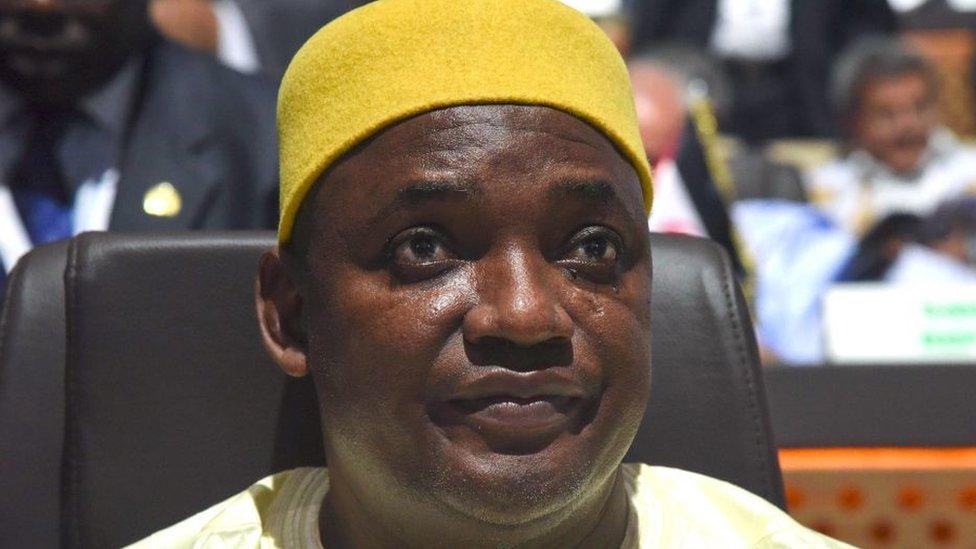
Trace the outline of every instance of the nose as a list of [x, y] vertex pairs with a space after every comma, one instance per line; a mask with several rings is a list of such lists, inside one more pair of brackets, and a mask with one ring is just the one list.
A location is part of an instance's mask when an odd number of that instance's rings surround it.
[[569, 342], [573, 336], [574, 322], [559, 300], [557, 289], [549, 281], [552, 276], [550, 264], [541, 255], [514, 248], [480, 261], [479, 302], [464, 316], [463, 327], [464, 337], [469, 343], [478, 344], [490, 340], [502, 340], [519, 347], [530, 347], [546, 343]]

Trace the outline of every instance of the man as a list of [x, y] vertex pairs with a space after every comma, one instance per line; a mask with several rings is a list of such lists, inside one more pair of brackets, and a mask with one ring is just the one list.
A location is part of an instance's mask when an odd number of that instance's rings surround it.
[[[723, 158], [719, 156], [714, 142], [716, 126], [709, 90], [722, 88], [715, 74], [707, 70], [712, 65], [695, 52], [678, 47], [640, 53], [627, 62], [634, 95], [638, 124], [645, 152], [654, 169], [654, 188], [656, 207], [649, 220], [651, 231], [686, 234], [711, 238], [726, 248], [741, 275], [745, 274], [726, 206], [726, 200], [733, 200], [736, 191]], [[720, 180], [724, 185], [720, 193]]]
[[335, 21], [306, 43], [288, 70], [280, 94], [282, 205], [278, 246], [263, 257], [257, 283], [257, 308], [266, 348], [284, 371], [294, 376], [313, 375], [318, 393], [328, 469], [301, 469], [275, 475], [242, 494], [144, 541], [142, 546], [335, 547], [483, 546], [612, 547], [837, 545], [801, 527], [767, 502], [722, 482], [674, 470], [620, 464], [641, 420], [649, 388], [651, 259], [645, 217], [651, 203], [650, 171], [638, 134], [625, 66], [609, 39], [588, 18], [554, 0], [378, 0]]
[[827, 89], [831, 63], [844, 46], [867, 34], [886, 34], [895, 30], [895, 19], [886, 0], [631, 0], [635, 16], [635, 49], [642, 49], [650, 44], [677, 42], [708, 51], [724, 62], [733, 84], [734, 102], [728, 130], [749, 141], [795, 136], [833, 136]]
[[679, 233], [707, 237], [707, 231], [700, 215], [678, 170], [676, 159], [688, 122], [687, 110], [685, 106], [686, 86], [679, 76], [656, 63], [639, 59], [629, 61], [628, 67], [635, 98], [635, 106], [644, 149], [654, 169], [655, 196], [658, 207], [650, 217], [649, 224], [652, 231]]
[[860, 236], [875, 223], [891, 214], [902, 213], [924, 216], [930, 214], [943, 200], [971, 192], [976, 184], [976, 149], [960, 144], [949, 131], [940, 126], [936, 107], [938, 88], [932, 67], [923, 57], [894, 40], [872, 40], [858, 45], [845, 55], [837, 67], [833, 89], [834, 101], [848, 137], [850, 153], [845, 157], [813, 171], [809, 179], [810, 195], [838, 225]]
[[90, 230], [244, 229], [273, 226], [275, 213], [276, 158], [273, 123], [274, 90], [264, 81], [229, 71], [205, 56], [192, 54], [157, 37], [148, 21], [146, 0], [0, 0], [0, 260], [3, 272], [12, 269], [18, 258], [32, 247]]

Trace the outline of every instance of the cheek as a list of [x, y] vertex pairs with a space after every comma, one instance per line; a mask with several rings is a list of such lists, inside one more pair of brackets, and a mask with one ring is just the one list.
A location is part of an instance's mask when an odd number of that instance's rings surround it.
[[465, 303], [466, 286], [462, 279], [426, 289], [417, 286], [391, 287], [384, 275], [351, 270], [337, 274], [334, 288], [312, 297], [316, 302], [309, 308], [319, 312], [309, 319], [309, 361], [319, 387], [323, 411], [336, 427], [362, 421], [402, 423], [404, 419], [421, 417], [432, 366], [460, 325]]
[[615, 293], [600, 293], [580, 291], [573, 292], [568, 302], [568, 311], [576, 324], [577, 333], [574, 351], [580, 354], [581, 364], [588, 368], [598, 368], [600, 372], [593, 372], [601, 378], [612, 401], [608, 403], [620, 413], [635, 413], [642, 417], [644, 403], [649, 385], [650, 363], [651, 358], [650, 287], [647, 269], [641, 268], [623, 278]]

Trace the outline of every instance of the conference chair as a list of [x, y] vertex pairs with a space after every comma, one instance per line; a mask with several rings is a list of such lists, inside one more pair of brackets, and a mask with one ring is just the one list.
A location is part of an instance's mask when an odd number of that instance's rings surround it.
[[0, 547], [56, 547], [59, 540], [58, 523], [60, 515], [61, 467], [64, 423], [65, 320], [63, 279], [69, 242], [63, 241], [38, 248], [23, 258], [9, 276], [0, 327]]
[[[21, 502], [60, 496], [62, 511], [60, 526], [63, 544], [69, 547], [121, 546], [232, 496], [266, 474], [298, 466], [323, 464], [317, 406], [310, 381], [288, 379], [265, 357], [258, 338], [252, 296], [257, 257], [275, 241], [270, 233], [196, 233], [176, 235], [121, 235], [85, 234], [71, 241], [64, 277], [67, 335], [65, 385], [67, 419], [59, 495], [22, 494]], [[653, 236], [654, 266], [653, 318], [654, 322], [651, 404], [627, 460], [679, 467], [726, 479], [783, 507], [781, 479], [769, 424], [752, 327], [725, 253], [711, 242], [684, 237]], [[17, 308], [5, 322], [17, 325], [24, 311]], [[57, 313], [49, 310], [45, 313], [57, 324]]]

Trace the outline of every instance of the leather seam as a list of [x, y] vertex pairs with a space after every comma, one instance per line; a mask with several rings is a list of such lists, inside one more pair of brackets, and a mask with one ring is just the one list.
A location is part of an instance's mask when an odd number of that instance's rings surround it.
[[79, 268], [79, 239], [73, 239], [69, 246], [68, 261], [65, 272], [64, 280], [66, 300], [66, 328], [65, 387], [65, 424], [62, 465], [62, 542], [65, 547], [80, 546], [80, 530], [77, 520], [78, 492], [80, 484], [77, 456], [79, 452], [76, 418], [72, 412], [76, 405], [75, 388], [77, 382], [75, 374], [76, 369], [72, 367], [75, 354], [74, 347], [77, 343], [76, 322], [78, 301], [76, 280]]
[[[13, 307], [12, 302], [8, 300], [5, 306], [0, 300], [0, 332], [0, 357], [4, 356], [4, 352], [7, 346], [8, 329], [11, 321], [9, 317], [12, 315], [11, 310]], [[9, 279], [7, 280], [6, 293], [6, 297], [9, 298], [11, 289], [16, 287], [20, 284], [20, 280], [23, 276], [23, 268], [19, 265], [11, 271]], [[0, 370], [0, 386], [5, 379], [4, 370]]]
[[736, 304], [732, 297], [734, 281], [728, 258], [722, 254], [723, 278], [723, 293], [728, 311], [728, 317], [731, 325], [735, 344], [736, 359], [746, 383], [747, 391], [746, 397], [753, 429], [757, 468], [759, 479], [766, 488], [767, 497], [773, 497], [775, 492], [770, 485], [765, 465], [766, 458], [763, 451], [764, 445], [758, 407], [755, 401], [756, 388], [749, 362], [746, 358], [745, 344], [742, 332], [743, 328], [737, 313]]

